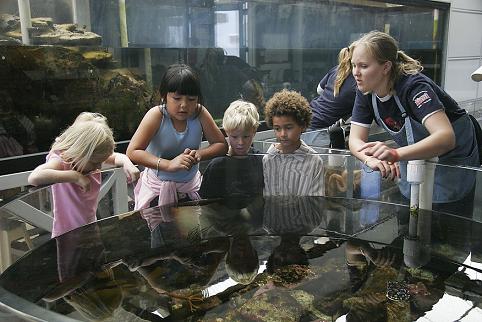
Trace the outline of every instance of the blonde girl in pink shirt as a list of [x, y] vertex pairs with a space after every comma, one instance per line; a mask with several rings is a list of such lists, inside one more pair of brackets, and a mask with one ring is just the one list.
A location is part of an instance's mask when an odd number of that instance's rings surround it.
[[36, 186], [52, 184], [53, 208], [54, 219], [53, 224], [52, 238], [96, 220], [97, 203], [101, 184], [101, 175], [100, 170], [104, 162], [118, 166], [122, 166], [129, 182], [136, 181], [139, 176], [139, 171], [133, 164], [126, 155], [114, 152], [115, 145], [112, 131], [108, 126], [106, 118], [102, 115], [97, 113], [83, 112], [76, 119], [73, 124], [62, 133], [54, 142], [49, 153], [46, 158], [46, 162], [33, 170], [28, 179], [29, 184]]

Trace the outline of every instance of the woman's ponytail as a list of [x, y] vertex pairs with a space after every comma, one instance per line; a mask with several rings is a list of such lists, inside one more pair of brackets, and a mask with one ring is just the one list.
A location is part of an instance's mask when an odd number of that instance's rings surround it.
[[406, 54], [401, 50], [397, 50], [397, 58], [396, 62], [397, 66], [397, 71], [398, 75], [412, 75], [422, 71], [423, 67], [419, 61], [413, 58]]
[[349, 52], [353, 50], [352, 44], [350, 47], [345, 47], [340, 50], [338, 57], [338, 65], [337, 74], [335, 79], [334, 90], [334, 96], [336, 97], [339, 93], [341, 87], [343, 83], [348, 76], [351, 72], [351, 53]]

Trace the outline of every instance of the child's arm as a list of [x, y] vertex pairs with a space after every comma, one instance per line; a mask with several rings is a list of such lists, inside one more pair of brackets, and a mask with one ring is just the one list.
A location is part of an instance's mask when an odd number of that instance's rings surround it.
[[129, 159], [136, 164], [155, 169], [158, 159], [158, 157], [146, 151], [147, 146], [158, 129], [162, 120], [162, 114], [158, 107], [153, 107], [146, 113], [133, 136], [127, 148], [126, 154]]
[[199, 116], [201, 122], [204, 134], [209, 143], [208, 147], [201, 149], [196, 152], [198, 161], [210, 159], [216, 156], [224, 155], [227, 153], [228, 147], [227, 143], [222, 133], [214, 121], [211, 115], [204, 106]]
[[122, 166], [125, 174], [127, 178], [127, 182], [129, 183], [134, 182], [139, 178], [140, 172], [138, 169], [125, 154], [119, 153], [114, 153], [104, 162], [118, 166]]
[[66, 170], [62, 169], [60, 160], [52, 159], [34, 169], [32, 173], [28, 176], [28, 183], [35, 186], [52, 184], [55, 183], [62, 183], [67, 182], [74, 183], [80, 186], [83, 191], [89, 191], [91, 182], [89, 178], [74, 170]]

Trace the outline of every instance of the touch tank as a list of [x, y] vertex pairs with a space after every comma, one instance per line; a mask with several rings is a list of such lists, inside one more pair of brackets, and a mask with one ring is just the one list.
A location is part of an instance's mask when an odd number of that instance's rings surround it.
[[[23, 256], [0, 275], [0, 304], [2, 308], [25, 318], [49, 321], [101, 321], [253, 321], [414, 321], [427, 319], [439, 321], [476, 321], [482, 317], [479, 305], [482, 294], [480, 281], [481, 265], [481, 227], [477, 198], [469, 212], [448, 213], [410, 208], [407, 198], [401, 196], [396, 183], [373, 176], [350, 156], [319, 153], [325, 164], [325, 196], [262, 196], [246, 198], [239, 196], [189, 202], [163, 207], [155, 207], [106, 218], [45, 242]], [[27, 192], [17, 198], [33, 205], [37, 195], [49, 187]], [[460, 169], [477, 176], [477, 169]]]

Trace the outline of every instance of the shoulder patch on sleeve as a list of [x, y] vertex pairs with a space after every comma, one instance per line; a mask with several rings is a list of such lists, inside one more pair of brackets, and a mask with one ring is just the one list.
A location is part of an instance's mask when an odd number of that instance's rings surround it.
[[428, 92], [424, 90], [419, 92], [413, 96], [413, 100], [417, 108], [419, 108], [426, 103], [430, 102], [432, 99], [428, 93]]

